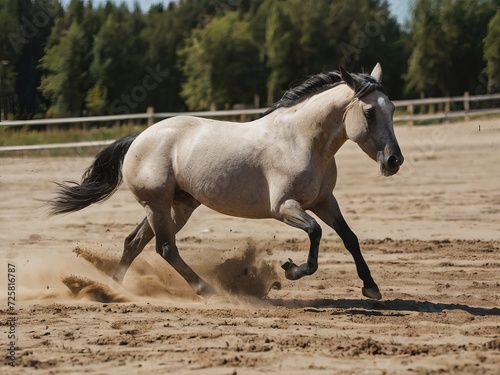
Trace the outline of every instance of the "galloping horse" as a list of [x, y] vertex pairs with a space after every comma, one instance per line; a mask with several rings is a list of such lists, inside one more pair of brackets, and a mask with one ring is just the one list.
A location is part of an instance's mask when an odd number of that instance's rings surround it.
[[394, 108], [381, 85], [382, 70], [378, 63], [370, 74], [351, 74], [343, 70], [319, 74], [290, 90], [259, 119], [245, 123], [236, 123], [185, 116], [175, 117], [158, 122], [141, 133], [123, 137], [102, 150], [84, 174], [80, 183], [70, 182], [59, 184], [58, 195], [49, 202], [51, 215], [77, 211], [108, 198], [116, 191], [124, 179], [137, 200], [145, 209], [146, 217], [125, 240], [123, 255], [113, 276], [114, 281], [122, 282], [126, 271], [148, 242], [156, 236], [156, 250], [189, 284], [195, 293], [206, 298], [216, 294], [215, 290], [194, 272], [180, 257], [175, 238], [194, 210], [201, 204], [226, 215], [248, 218], [272, 218], [308, 232], [310, 247], [307, 261], [299, 266], [290, 261], [283, 264], [286, 278], [294, 280], [314, 273], [318, 267], [318, 255], [322, 229], [315, 219], [305, 211], [310, 210], [337, 232], [354, 259], [359, 277], [363, 282], [362, 294], [368, 298], [381, 299], [381, 294], [361, 253], [358, 240], [343, 218], [336, 199], [332, 194], [337, 176], [335, 153], [349, 139], [357, 143], [366, 154], [380, 165], [380, 171], [385, 176], [396, 174], [404, 160], [395, 136], [392, 119]]

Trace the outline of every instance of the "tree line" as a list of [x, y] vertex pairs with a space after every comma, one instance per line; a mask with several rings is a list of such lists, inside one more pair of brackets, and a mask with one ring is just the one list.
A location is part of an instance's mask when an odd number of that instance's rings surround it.
[[58, 0], [0, 0], [0, 109], [4, 117], [11, 112], [15, 118], [74, 116], [144, 112], [149, 105], [160, 111], [204, 110], [211, 108], [230, 108], [238, 104], [257, 106], [271, 105], [292, 84], [323, 71], [334, 70], [340, 65], [353, 72], [368, 71], [379, 61], [384, 69], [384, 85], [392, 99], [407, 97], [461, 95], [465, 90], [477, 95], [500, 89], [500, 0], [415, 0], [407, 24], [399, 25], [386, 0], [182, 0], [160, 3], [143, 12], [137, 4], [133, 8], [109, 2], [96, 6], [89, 0], [72, 0], [65, 9]]

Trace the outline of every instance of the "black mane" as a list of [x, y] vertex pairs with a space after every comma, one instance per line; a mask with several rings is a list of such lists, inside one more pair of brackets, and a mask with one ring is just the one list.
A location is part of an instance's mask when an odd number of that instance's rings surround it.
[[[339, 72], [337, 71], [332, 71], [318, 74], [309, 78], [301, 84], [292, 88], [285, 92], [282, 98], [271, 106], [262, 116], [263, 117], [279, 108], [286, 107], [291, 107], [310, 97], [320, 93], [344, 83]], [[351, 76], [356, 83], [355, 98], [360, 99], [365, 96], [374, 91], [379, 90], [386, 93], [381, 84], [368, 74], [355, 74], [351, 73]]]

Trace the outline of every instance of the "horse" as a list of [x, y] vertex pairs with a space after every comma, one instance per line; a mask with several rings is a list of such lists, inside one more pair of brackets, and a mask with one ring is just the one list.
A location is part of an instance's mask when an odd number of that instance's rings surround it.
[[299, 85], [290, 89], [258, 119], [248, 122], [236, 123], [189, 116], [178, 116], [163, 120], [138, 133], [120, 138], [101, 151], [83, 175], [80, 183], [68, 181], [58, 184], [56, 197], [48, 201], [50, 215], [74, 212], [109, 198], [124, 180], [132, 193], [145, 210], [146, 216], [125, 239], [123, 253], [113, 276], [116, 282], [121, 283], [129, 266], [155, 236], [155, 249], [187, 282], [198, 296], [208, 298], [218, 295], [216, 290], [192, 270], [180, 256], [175, 238], [194, 210], [202, 204], [222, 214], [253, 219], [272, 218], [302, 230], [308, 234], [310, 245], [307, 261], [299, 266], [290, 259], [282, 265], [287, 279], [297, 280], [318, 270], [318, 257], [322, 228], [307, 211], [312, 212], [339, 235], [346, 249], [352, 254], [359, 278], [363, 281], [362, 296], [373, 299], [381, 299], [382, 295], [361, 252], [358, 239], [345, 221], [333, 192], [338, 174], [334, 155], [347, 140], [354, 141], [368, 156], [379, 164], [381, 174], [387, 177], [397, 173], [404, 160], [394, 132], [393, 121], [394, 106], [381, 84], [382, 70], [378, 62], [371, 73], [348, 73], [344, 68], [312, 76]]

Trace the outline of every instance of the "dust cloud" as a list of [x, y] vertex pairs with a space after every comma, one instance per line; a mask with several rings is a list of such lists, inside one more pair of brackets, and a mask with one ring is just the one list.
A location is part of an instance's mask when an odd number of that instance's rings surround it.
[[[87, 300], [104, 303], [117, 302], [143, 302], [154, 299], [193, 301], [200, 301], [189, 286], [171, 266], [156, 254], [146, 253], [139, 256], [132, 264], [126, 275], [122, 286], [111, 279], [119, 261], [119, 256], [102, 250], [90, 247], [76, 246], [73, 251], [72, 258], [62, 257], [45, 262], [36, 261], [29, 265], [30, 285], [24, 285], [25, 289], [24, 297], [29, 300], [46, 299], [60, 300], [65, 299]], [[243, 301], [254, 298], [261, 299], [266, 297], [270, 290], [281, 288], [280, 278], [276, 270], [277, 265], [270, 261], [265, 250], [257, 246], [249, 239], [245, 247], [234, 252], [231, 257], [219, 263], [210, 261], [192, 265], [212, 283], [222, 296], [228, 297], [232, 302]], [[47, 290], [43, 291], [39, 287], [47, 283]]]

